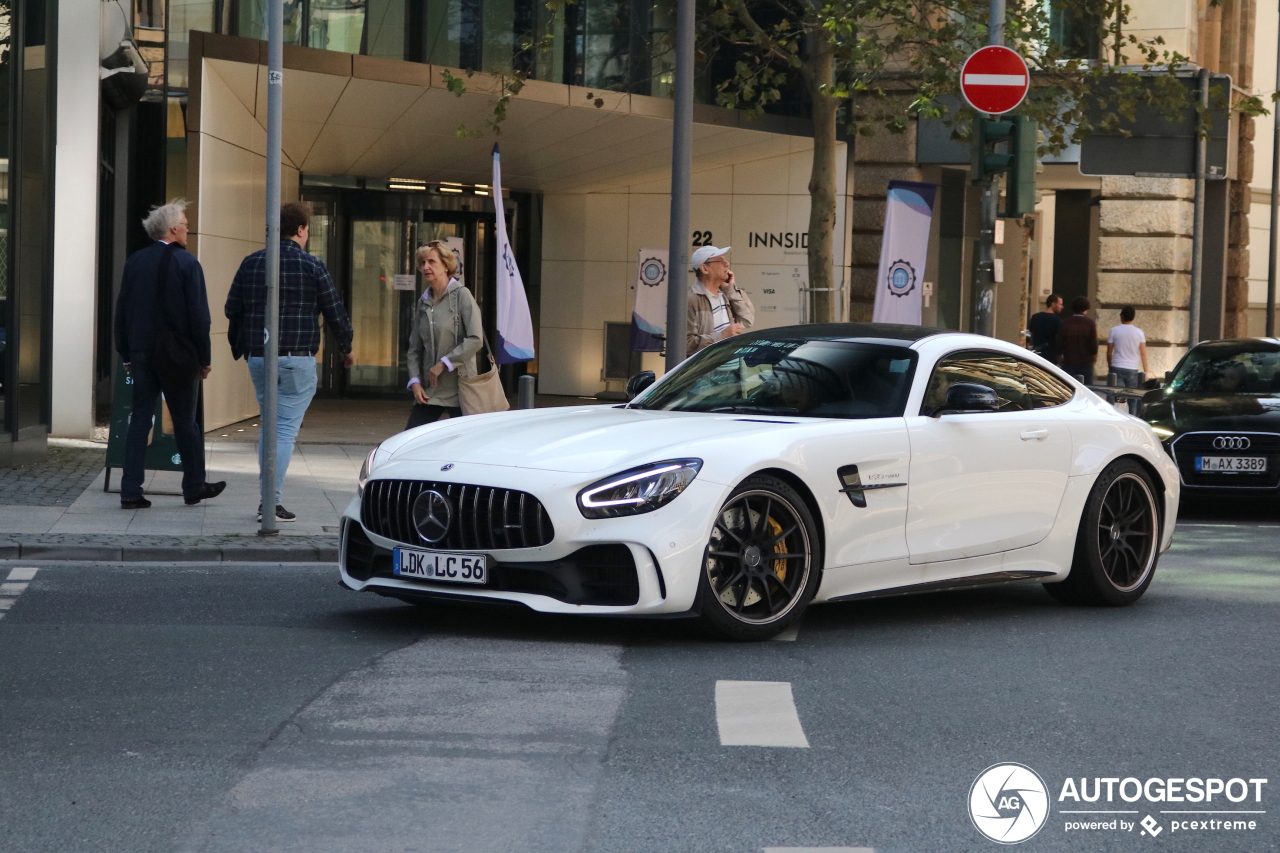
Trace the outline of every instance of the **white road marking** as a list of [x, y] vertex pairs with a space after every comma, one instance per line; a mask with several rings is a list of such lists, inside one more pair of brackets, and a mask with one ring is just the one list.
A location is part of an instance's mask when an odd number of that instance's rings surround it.
[[1022, 86], [1027, 85], [1027, 77], [1020, 75], [968, 73], [964, 75], [964, 84], [969, 85]]
[[763, 849], [763, 853], [874, 853], [873, 848], [865, 847], [769, 847]]
[[733, 746], [790, 747], [808, 748], [809, 744], [798, 717], [790, 682], [730, 681], [716, 681], [715, 691], [717, 720], [722, 745]]
[[17, 600], [16, 596], [21, 595], [29, 586], [28, 582], [34, 578], [39, 568], [35, 567], [15, 567], [10, 571], [6, 582], [0, 584], [0, 595], [13, 597], [0, 598], [0, 619], [13, 607]]
[[797, 622], [792, 625], [771, 639], [776, 642], [789, 641], [797, 641], [800, 628], [800, 622]]

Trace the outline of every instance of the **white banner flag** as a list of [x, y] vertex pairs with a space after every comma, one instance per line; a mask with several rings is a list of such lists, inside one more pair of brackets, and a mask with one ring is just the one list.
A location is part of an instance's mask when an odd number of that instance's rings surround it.
[[884, 229], [876, 287], [873, 317], [874, 322], [920, 325], [922, 321], [922, 305], [923, 277], [927, 260], [932, 209], [937, 185], [917, 182], [891, 181], [888, 187]]
[[631, 350], [657, 352], [663, 350], [667, 307], [667, 286], [669, 262], [669, 250], [664, 248], [640, 248], [638, 255], [638, 264], [634, 306], [631, 327]]
[[492, 192], [495, 209], [497, 244], [497, 277], [496, 281], [498, 346], [497, 361], [501, 364], [529, 361], [535, 358], [534, 338], [527, 298], [520, 273], [515, 262], [506, 227], [503, 202], [499, 146], [495, 143], [492, 154], [493, 162]]

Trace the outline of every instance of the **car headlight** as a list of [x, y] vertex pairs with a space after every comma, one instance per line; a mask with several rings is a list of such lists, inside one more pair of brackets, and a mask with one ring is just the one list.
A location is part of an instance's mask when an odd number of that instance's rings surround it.
[[1152, 426], [1152, 429], [1162, 442], [1167, 440], [1175, 435], [1175, 430], [1161, 426]]
[[374, 464], [378, 449], [376, 446], [367, 456], [364, 461], [358, 475], [357, 491], [358, 495], [362, 495], [364, 488]]
[[703, 464], [702, 459], [686, 458], [649, 464], [618, 473], [584, 488], [578, 495], [578, 505], [584, 517], [591, 519], [613, 518], [651, 512], [671, 502], [692, 482]]

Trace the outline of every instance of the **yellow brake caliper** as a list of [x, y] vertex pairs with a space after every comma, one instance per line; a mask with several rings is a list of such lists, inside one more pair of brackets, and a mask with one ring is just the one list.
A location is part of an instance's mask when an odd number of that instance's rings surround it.
[[[776, 577], [781, 581], [785, 582], [787, 573], [787, 560], [775, 560], [773, 570]], [[776, 538], [782, 535], [782, 525], [771, 517], [768, 520], [769, 529], [772, 536]], [[774, 547], [774, 552], [780, 554], [786, 553], [786, 546], [785, 542], [780, 540]]]

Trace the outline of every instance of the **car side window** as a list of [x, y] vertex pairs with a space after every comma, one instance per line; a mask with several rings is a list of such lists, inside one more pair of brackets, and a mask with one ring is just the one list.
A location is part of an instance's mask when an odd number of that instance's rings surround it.
[[1073, 399], [1075, 392], [1071, 386], [1036, 365], [1020, 360], [1019, 362], [1028, 393], [1034, 408], [1046, 408], [1062, 405]]
[[938, 362], [929, 381], [920, 413], [927, 416], [944, 404], [948, 387], [958, 383], [971, 383], [989, 387], [995, 392], [1001, 404], [999, 411], [1022, 411], [1036, 407], [1026, 383], [1018, 360], [1011, 356], [988, 351], [966, 351], [948, 355]]

